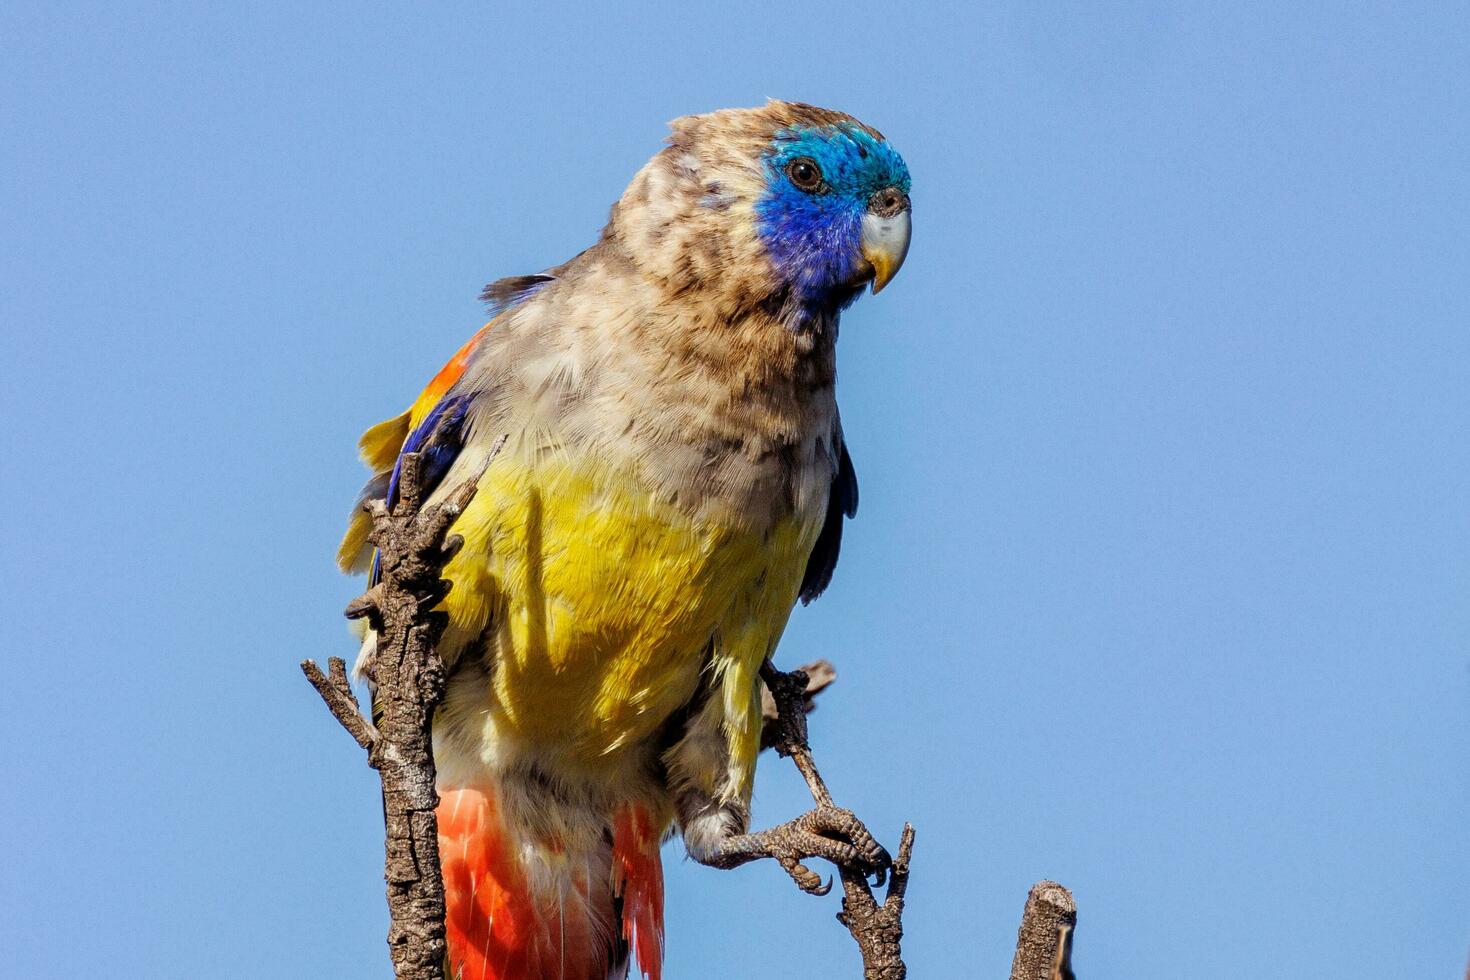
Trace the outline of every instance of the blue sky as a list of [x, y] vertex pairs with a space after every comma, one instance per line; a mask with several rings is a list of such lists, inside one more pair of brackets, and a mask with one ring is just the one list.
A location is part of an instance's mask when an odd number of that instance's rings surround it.
[[[340, 610], [356, 589], [330, 561], [360, 473], [353, 444], [361, 428], [400, 409], [479, 322], [478, 288], [491, 278], [543, 269], [584, 248], [673, 116], [780, 96], [842, 107], [887, 132], [914, 173], [915, 241], [902, 276], [844, 320], [840, 398], [864, 496], [831, 591], [792, 619], [783, 662], [829, 656], [842, 676], [814, 719], [815, 745], [836, 793], [891, 841], [905, 818], [919, 827], [906, 945], [915, 977], [1005, 976], [1027, 886], [1045, 876], [1073, 887], [1081, 910], [1075, 962], [1083, 979], [1460, 976], [1470, 944], [1470, 507], [1470, 190], [1470, 17], [1463, 4], [1096, 3], [1037, 0], [1011, 4], [521, 5], [7, 3], [0, 12], [0, 402], [4, 466], [0, 803], [0, 973], [16, 977], [388, 977], [375, 782], [294, 666], [351, 649]], [[670, 977], [857, 976], [857, 956], [827, 900], [800, 895], [773, 866], [721, 873], [684, 862], [668, 847]], [[759, 776], [756, 822], [784, 820], [809, 804], [795, 775], [770, 758]]]

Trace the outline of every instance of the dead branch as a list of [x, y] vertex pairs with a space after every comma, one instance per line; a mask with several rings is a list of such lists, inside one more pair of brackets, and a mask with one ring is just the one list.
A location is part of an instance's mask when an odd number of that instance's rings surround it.
[[[802, 707], [803, 713], [809, 714], [816, 709], [815, 697], [832, 684], [837, 676], [835, 669], [831, 663], [823, 658], [796, 668], [806, 679]], [[761, 742], [761, 751], [773, 748], [781, 734], [779, 708], [769, 688], [762, 680], [761, 684], [762, 714], [763, 724]]]
[[340, 658], [329, 658], [327, 675], [310, 659], [301, 668], [341, 725], [368, 753], [368, 763], [380, 773], [385, 824], [385, 872], [390, 919], [388, 942], [397, 980], [443, 980], [446, 949], [444, 886], [438, 851], [436, 773], [432, 754], [431, 727], [433, 712], [444, 696], [446, 671], [434, 647], [446, 624], [444, 613], [433, 610], [448, 588], [439, 576], [445, 563], [457, 552], [463, 540], [447, 533], [474, 495], [479, 478], [471, 479], [438, 504], [423, 509], [420, 456], [409, 453], [402, 458], [398, 501], [390, 510], [384, 501], [371, 501], [367, 506], [374, 522], [370, 540], [378, 549], [379, 580], [346, 608], [349, 618], [366, 618], [378, 641], [368, 673], [375, 687], [373, 724], [363, 717]]
[[1070, 962], [1073, 936], [1076, 922], [1076, 906], [1071, 892], [1056, 882], [1045, 880], [1035, 884], [1031, 889], [1026, 902], [1009, 980], [1076, 980]]
[[[905, 824], [897, 853], [889, 872], [884, 902], [878, 903], [864, 874], [844, 868], [840, 872], [844, 893], [841, 910], [837, 917], [858, 944], [864, 964], [864, 980], [904, 980], [907, 970], [901, 956], [902, 916], [914, 835], [912, 825]], [[768, 660], [763, 664], [760, 672], [775, 709], [775, 719], [768, 718], [763, 735], [780, 755], [792, 758], [819, 806], [834, 806], [833, 798], [814, 763], [807, 735], [806, 715], [814, 689], [804, 671], [781, 672]], [[881, 874], [877, 883], [883, 885]]]

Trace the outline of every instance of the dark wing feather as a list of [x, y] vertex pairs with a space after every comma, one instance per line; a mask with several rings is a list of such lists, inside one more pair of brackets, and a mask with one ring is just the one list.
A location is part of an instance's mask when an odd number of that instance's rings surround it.
[[[455, 393], [452, 388], [410, 434], [404, 444], [384, 487], [384, 495], [390, 508], [397, 504], [403, 456], [410, 453], [420, 453], [420, 499], [427, 500], [443, 480], [462, 448], [469, 405], [472, 399], [470, 395]], [[379, 553], [374, 550], [370, 572], [370, 585], [379, 581]], [[369, 489], [377, 486], [375, 482], [369, 484]]]
[[397, 503], [403, 455], [419, 452], [423, 461], [420, 468], [421, 488], [421, 499], [427, 499], [438, 486], [463, 447], [464, 427], [471, 398], [468, 394], [457, 394], [451, 389], [410, 434], [403, 447], [391, 475], [386, 494], [387, 503], [391, 507]]
[[500, 279], [486, 285], [479, 298], [487, 304], [487, 313], [492, 319], [501, 313], [518, 305], [563, 276], [580, 255], [585, 253], [580, 254], [568, 261], [537, 274], [514, 276]]
[[839, 452], [838, 466], [834, 476], [823, 526], [807, 563], [799, 594], [802, 604], [809, 603], [820, 595], [830, 583], [839, 556], [844, 519], [855, 516], [858, 503], [858, 486], [854, 468], [846, 446], [839, 433], [837, 441]]
[[503, 278], [487, 285], [481, 294], [480, 299], [487, 304], [487, 315], [492, 319], [506, 310], [519, 304], [556, 279], [556, 275], [544, 274], [536, 274]]

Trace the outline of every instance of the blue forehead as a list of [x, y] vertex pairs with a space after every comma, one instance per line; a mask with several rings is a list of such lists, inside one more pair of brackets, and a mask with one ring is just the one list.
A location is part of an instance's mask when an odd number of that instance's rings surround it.
[[798, 127], [784, 130], [777, 134], [767, 159], [768, 172], [773, 179], [778, 179], [785, 166], [794, 159], [807, 156], [816, 161], [833, 193], [856, 196], [863, 199], [883, 188], [895, 186], [908, 194], [910, 187], [909, 172], [901, 156], [885, 141], [856, 125], [845, 123], [826, 127]]

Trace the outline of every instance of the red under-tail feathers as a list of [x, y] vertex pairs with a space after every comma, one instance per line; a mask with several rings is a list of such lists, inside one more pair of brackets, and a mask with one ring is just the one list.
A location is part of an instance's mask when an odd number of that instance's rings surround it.
[[663, 940], [663, 889], [658, 830], [641, 808], [623, 808], [611, 819], [611, 845], [573, 863], [554, 840], [515, 844], [503, 820], [493, 788], [464, 788], [444, 792], [437, 812], [447, 905], [446, 921], [451, 980], [604, 980], [626, 976], [630, 951], [636, 953], [641, 973], [650, 980], [660, 980]]
[[651, 980], [659, 980], [663, 948], [663, 885], [658, 831], [644, 809], [625, 808], [616, 815], [613, 826], [612, 867], [614, 891], [622, 898], [621, 918], [622, 940], [635, 953], [641, 968]]

